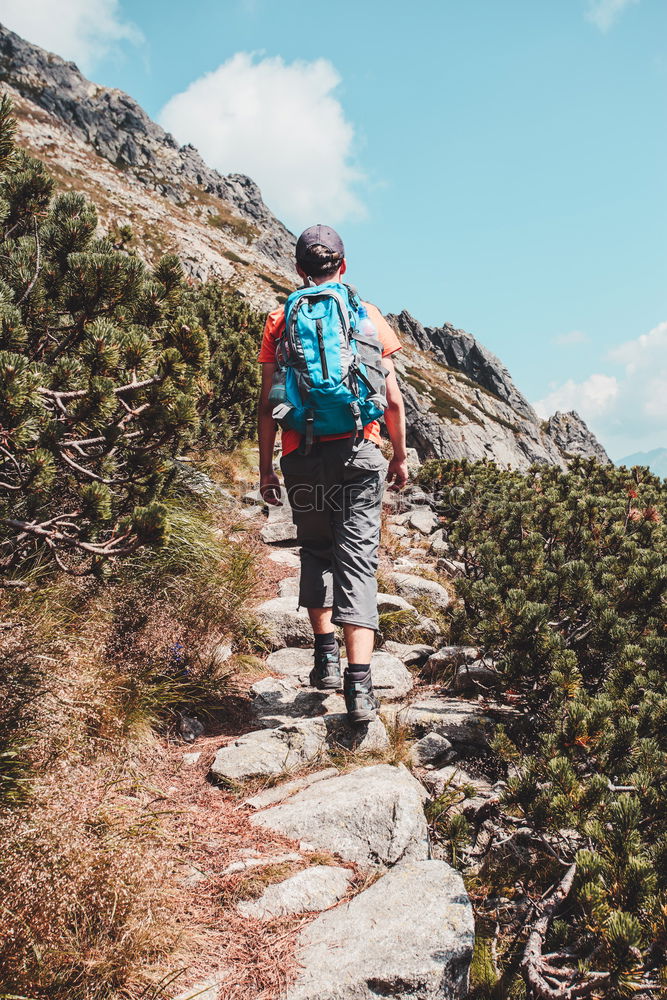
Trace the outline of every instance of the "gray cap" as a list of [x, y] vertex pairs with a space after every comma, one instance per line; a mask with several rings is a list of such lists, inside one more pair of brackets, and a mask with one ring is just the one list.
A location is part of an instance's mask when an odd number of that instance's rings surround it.
[[308, 252], [313, 246], [318, 245], [324, 246], [333, 253], [340, 253], [343, 257], [345, 252], [343, 242], [338, 233], [330, 227], [322, 224], [318, 224], [305, 229], [298, 239], [296, 246], [296, 258], [299, 263], [305, 258]]

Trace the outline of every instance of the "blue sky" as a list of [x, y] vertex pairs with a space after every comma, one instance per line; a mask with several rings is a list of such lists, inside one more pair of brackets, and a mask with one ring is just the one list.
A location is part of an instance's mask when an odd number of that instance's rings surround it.
[[133, 0], [60, 0], [58, 19], [46, 16], [52, 0], [0, 0], [0, 20], [29, 38], [72, 59], [95, 81], [126, 90], [182, 141], [193, 141], [218, 169], [246, 171], [260, 183], [269, 204], [294, 231], [314, 221], [333, 221], [346, 240], [351, 280], [386, 312], [407, 308], [425, 324], [448, 322], [471, 331], [503, 360], [521, 389], [543, 414], [558, 408], [578, 408], [614, 457], [667, 444], [666, 172], [667, 4], [661, 0], [375, 0], [299, 3], [288, 0]]

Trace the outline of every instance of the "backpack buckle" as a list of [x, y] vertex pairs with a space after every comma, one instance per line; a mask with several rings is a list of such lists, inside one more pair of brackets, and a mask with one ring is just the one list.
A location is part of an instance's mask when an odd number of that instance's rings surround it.
[[306, 412], [306, 424], [305, 441], [304, 454], [309, 454], [312, 448], [314, 433], [313, 435], [314, 427], [314, 414], [312, 409]]

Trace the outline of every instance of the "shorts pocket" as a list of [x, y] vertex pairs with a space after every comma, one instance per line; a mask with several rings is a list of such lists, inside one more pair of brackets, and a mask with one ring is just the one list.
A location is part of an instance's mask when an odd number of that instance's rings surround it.
[[389, 464], [387, 460], [383, 455], [379, 446], [367, 439], [360, 446], [356, 454], [345, 467], [349, 470], [370, 471], [376, 471], [385, 475]]

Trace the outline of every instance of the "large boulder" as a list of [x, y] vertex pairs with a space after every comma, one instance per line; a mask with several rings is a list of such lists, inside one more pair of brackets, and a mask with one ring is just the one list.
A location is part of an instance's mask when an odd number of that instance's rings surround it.
[[402, 863], [351, 900], [320, 916], [305, 928], [299, 936], [296, 957], [303, 969], [288, 993], [288, 1000], [376, 1000], [380, 997], [392, 997], [401, 1000], [458, 1000], [466, 995], [474, 942], [474, 922], [472, 909], [460, 874], [443, 861], [423, 860]]
[[420, 860], [428, 857], [428, 838], [423, 806], [426, 795], [424, 788], [403, 765], [396, 766], [381, 764], [358, 769], [350, 773], [321, 781], [298, 792], [285, 802], [252, 816], [251, 823], [266, 827], [293, 839], [305, 842], [310, 848], [330, 851], [366, 870], [407, 860]]
[[332, 906], [341, 899], [346, 893], [353, 874], [351, 870], [334, 866], [319, 865], [306, 868], [281, 882], [269, 885], [258, 899], [240, 902], [237, 908], [242, 916], [264, 920], [296, 913], [324, 910]]
[[325, 755], [328, 749], [335, 748], [353, 749], [362, 752], [386, 749], [389, 743], [386, 729], [379, 718], [364, 726], [352, 726], [344, 713], [315, 718], [296, 720], [277, 727], [258, 730], [246, 734], [223, 747], [216, 754], [210, 772], [212, 778], [223, 783], [239, 783], [254, 777], [287, 774]]
[[399, 595], [407, 600], [426, 599], [439, 608], [448, 608], [451, 599], [446, 589], [438, 582], [414, 574], [399, 572], [394, 572], [389, 575]]

